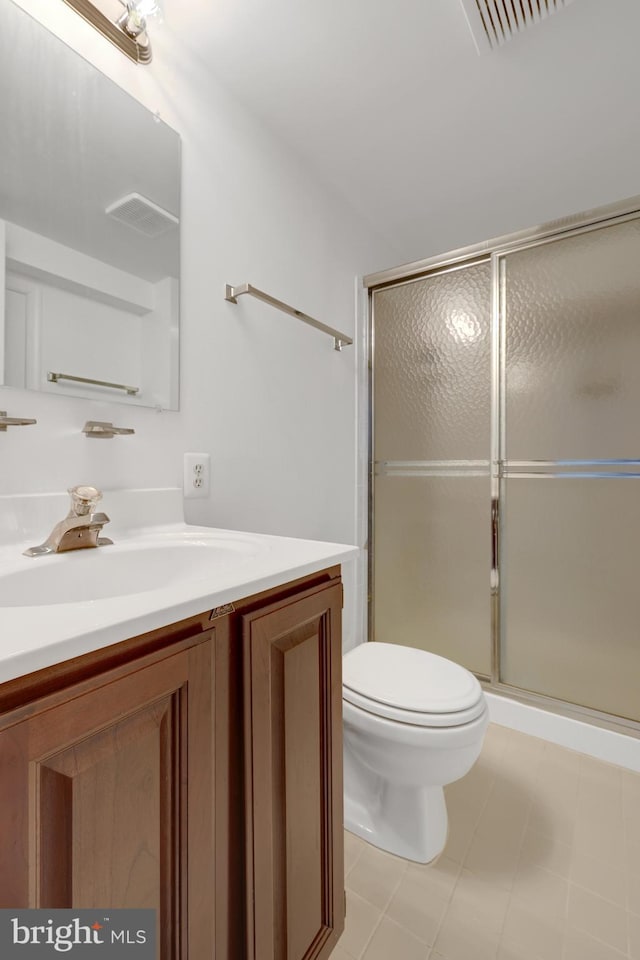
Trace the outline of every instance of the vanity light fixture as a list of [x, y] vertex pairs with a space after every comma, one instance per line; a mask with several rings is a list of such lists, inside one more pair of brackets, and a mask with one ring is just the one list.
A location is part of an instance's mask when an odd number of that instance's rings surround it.
[[132, 60], [138, 63], [147, 64], [151, 62], [152, 56], [151, 44], [146, 32], [148, 18], [161, 12], [159, 0], [98, 0], [94, 3], [89, 0], [63, 0]]

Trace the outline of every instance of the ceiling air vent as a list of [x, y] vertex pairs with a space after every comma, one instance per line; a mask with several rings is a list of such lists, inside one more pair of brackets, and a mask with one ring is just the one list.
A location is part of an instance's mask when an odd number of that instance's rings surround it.
[[571, 4], [574, 0], [461, 0], [479, 55], [503, 45], [518, 34]]
[[178, 218], [138, 193], [132, 193], [115, 202], [106, 208], [105, 213], [149, 237], [156, 237], [175, 227], [179, 222]]

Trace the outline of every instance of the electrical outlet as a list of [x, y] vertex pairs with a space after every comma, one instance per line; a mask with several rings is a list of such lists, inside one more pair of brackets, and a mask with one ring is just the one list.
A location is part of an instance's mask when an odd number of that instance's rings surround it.
[[205, 453], [184, 453], [184, 469], [183, 490], [185, 498], [205, 498], [209, 496], [210, 486], [210, 455]]

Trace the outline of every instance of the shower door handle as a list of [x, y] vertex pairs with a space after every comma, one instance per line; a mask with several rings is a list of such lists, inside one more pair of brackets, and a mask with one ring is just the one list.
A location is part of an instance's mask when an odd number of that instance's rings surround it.
[[497, 586], [499, 543], [499, 499], [494, 497], [491, 502], [491, 568], [492, 586], [495, 590]]

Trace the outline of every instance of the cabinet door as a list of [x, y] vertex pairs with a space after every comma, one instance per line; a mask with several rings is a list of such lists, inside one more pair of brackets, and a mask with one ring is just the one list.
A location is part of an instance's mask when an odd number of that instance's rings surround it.
[[330, 955], [344, 927], [341, 690], [341, 584], [335, 582], [243, 616], [247, 833], [247, 953], [250, 960], [320, 960]]
[[2, 793], [4, 827], [0, 841], [0, 907], [156, 908], [161, 960], [213, 957], [213, 907], [212, 768], [214, 644], [205, 641], [137, 670], [132, 663], [130, 672], [7, 728], [0, 733], [0, 768], [4, 785]]

